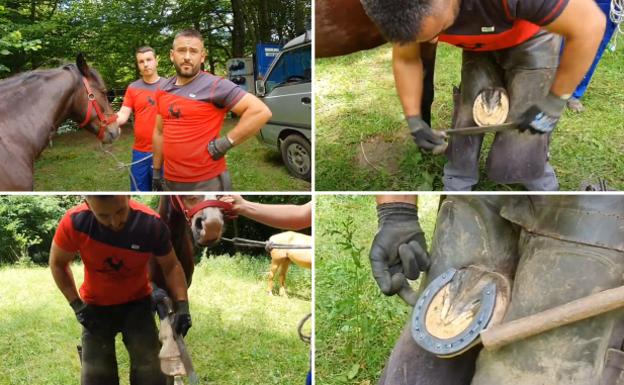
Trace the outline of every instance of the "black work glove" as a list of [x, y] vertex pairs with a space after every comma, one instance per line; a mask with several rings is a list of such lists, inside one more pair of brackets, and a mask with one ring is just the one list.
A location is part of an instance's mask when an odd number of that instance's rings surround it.
[[531, 105], [521, 116], [518, 123], [518, 127], [521, 131], [530, 130], [531, 133], [536, 134], [546, 134], [552, 132], [555, 128], [559, 120], [566, 105], [567, 100], [557, 96], [550, 92], [539, 104]]
[[[163, 289], [152, 283], [152, 285], [153, 289], [151, 294], [152, 306], [152, 310], [158, 312], [158, 305], [162, 303], [164, 303], [164, 299], [168, 296], [167, 292]], [[159, 318], [163, 318], [168, 314], [160, 314], [159, 312]]]
[[427, 271], [430, 265], [424, 234], [419, 225], [417, 209], [413, 204], [396, 202], [398, 203], [385, 203], [377, 206], [379, 228], [374, 238], [370, 252], [370, 258], [373, 275], [382, 292], [386, 295], [390, 296], [398, 293], [401, 298], [410, 305], [415, 305], [418, 296], [409, 285], [407, 279], [414, 280], [418, 278], [421, 271]]
[[88, 330], [92, 332], [97, 328], [99, 323], [93, 307], [85, 303], [79, 298], [78, 298], [73, 301], [70, 304], [75, 313], [75, 315], [79, 323], [85, 327]]
[[152, 173], [153, 173], [152, 178], [152, 191], [163, 191], [163, 186], [164, 182], [161, 169], [157, 169], [153, 168]]
[[211, 141], [208, 145], [207, 149], [213, 159], [217, 160], [223, 157], [227, 151], [233, 147], [233, 144], [226, 135], [219, 138]]
[[443, 153], [447, 146], [445, 139], [446, 135], [441, 132], [437, 132], [431, 129], [429, 125], [419, 116], [410, 116], [406, 117], [409, 128], [414, 141], [421, 149], [434, 154], [438, 154]]
[[189, 306], [188, 301], [178, 301], [175, 305], [176, 308], [175, 312], [173, 328], [176, 333], [185, 336], [192, 325], [191, 316], [189, 312]]

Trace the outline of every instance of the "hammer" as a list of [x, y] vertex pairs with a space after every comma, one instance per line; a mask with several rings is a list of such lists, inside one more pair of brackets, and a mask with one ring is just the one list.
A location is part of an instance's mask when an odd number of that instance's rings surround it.
[[624, 285], [593, 294], [538, 313], [501, 324], [492, 326], [480, 332], [481, 341], [484, 347], [489, 350], [494, 350], [514, 342], [563, 326], [617, 309], [624, 306]]

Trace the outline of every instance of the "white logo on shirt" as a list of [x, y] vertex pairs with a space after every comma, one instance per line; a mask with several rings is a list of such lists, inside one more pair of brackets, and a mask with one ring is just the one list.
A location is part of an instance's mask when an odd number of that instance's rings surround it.
[[131, 249], [135, 250], [139, 250], [140, 248], [140, 246], [135, 244], [132, 244], [131, 247]]

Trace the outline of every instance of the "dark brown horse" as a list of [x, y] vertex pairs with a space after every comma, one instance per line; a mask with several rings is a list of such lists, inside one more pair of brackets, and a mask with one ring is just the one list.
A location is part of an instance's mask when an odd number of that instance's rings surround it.
[[[179, 201], [175, 196], [163, 195], [160, 199], [158, 211], [161, 217], [170, 229], [172, 243], [177, 256], [183, 268], [188, 286], [190, 286], [194, 269], [194, 263], [195, 245], [208, 247], [213, 246], [220, 241], [224, 226], [224, 214], [221, 207], [205, 207], [193, 213], [193, 209], [206, 202], [217, 202], [217, 195], [199, 195], [179, 196]], [[150, 272], [153, 282], [159, 287], [165, 289], [166, 285], [163, 274], [158, 263], [152, 260], [150, 264]]]
[[[315, 57], [318, 58], [345, 55], [359, 51], [374, 48], [386, 43], [386, 40], [372, 21], [366, 14], [359, 0], [317, 0], [315, 7]], [[434, 95], [433, 82], [436, 51], [436, 44], [426, 43], [421, 43], [421, 53], [424, 69], [423, 95], [421, 108], [423, 119], [430, 124], [430, 113]]]
[[19, 190], [33, 190], [33, 168], [35, 160], [49, 143], [49, 139], [66, 119], [71, 119], [95, 134], [105, 143], [110, 143], [120, 135], [120, 130], [116, 122], [116, 116], [106, 98], [105, 84], [97, 72], [90, 68], [82, 55], [78, 55], [76, 63], [58, 69], [34, 71], [28, 72], [0, 81], [0, 191]]

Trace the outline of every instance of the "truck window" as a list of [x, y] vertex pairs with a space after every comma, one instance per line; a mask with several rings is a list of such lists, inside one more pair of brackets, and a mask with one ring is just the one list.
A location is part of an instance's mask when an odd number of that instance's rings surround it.
[[280, 55], [277, 62], [271, 71], [265, 83], [265, 89], [267, 94], [271, 92], [274, 88], [285, 85], [290, 84], [306, 82], [311, 82], [311, 44], [285, 52]]

